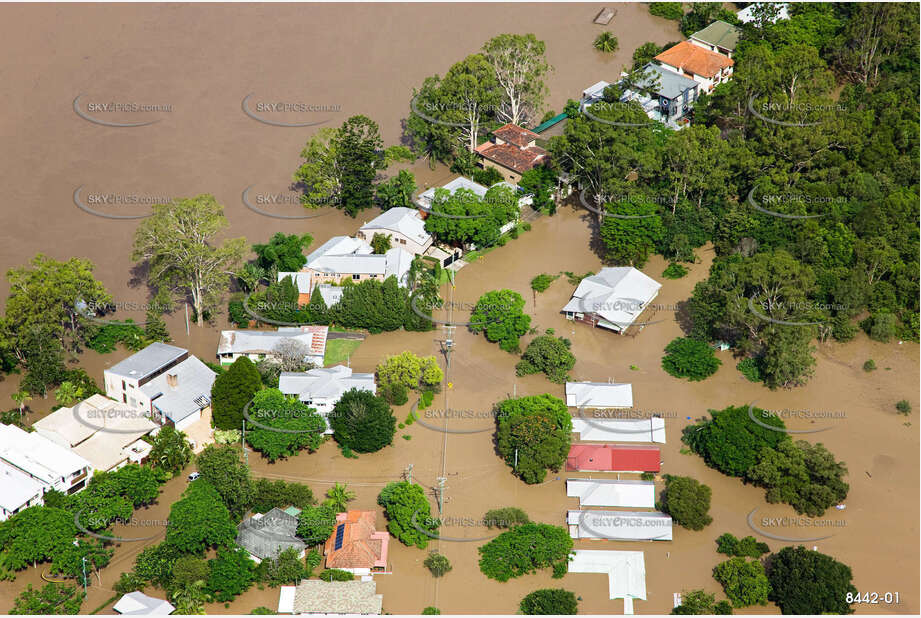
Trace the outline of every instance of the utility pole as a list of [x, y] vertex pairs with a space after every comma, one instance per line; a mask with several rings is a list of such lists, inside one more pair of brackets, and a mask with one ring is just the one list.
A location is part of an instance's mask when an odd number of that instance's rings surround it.
[[243, 451], [245, 463], [247, 467], [249, 466], [248, 461], [248, 450], [245, 443], [245, 429], [246, 419], [244, 418], [242, 422], [241, 445]]
[[412, 483], [412, 477], [413, 465], [411, 462], [404, 471], [404, 476], [411, 485]]
[[83, 586], [84, 584], [84, 596], [86, 596], [87, 590], [87, 586], [86, 563], [86, 558], [84, 555], [82, 558]]
[[438, 487], [437, 489], [438, 495], [439, 515], [443, 514], [445, 482], [446, 478], [442, 476], [438, 478]]

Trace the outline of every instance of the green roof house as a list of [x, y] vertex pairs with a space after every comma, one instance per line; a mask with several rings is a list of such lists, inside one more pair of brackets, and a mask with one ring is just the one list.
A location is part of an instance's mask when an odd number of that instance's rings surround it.
[[719, 53], [731, 58], [734, 51], [738, 43], [741, 32], [739, 28], [723, 21], [715, 21], [705, 28], [699, 31], [694, 33], [689, 37], [689, 41], [694, 44], [714, 52]]

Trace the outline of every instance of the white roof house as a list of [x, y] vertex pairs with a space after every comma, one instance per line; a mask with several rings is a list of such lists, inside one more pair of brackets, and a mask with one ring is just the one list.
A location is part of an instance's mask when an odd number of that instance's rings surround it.
[[124, 595], [112, 608], [121, 615], [168, 615], [175, 611], [175, 607], [167, 601], [148, 596], [139, 591], [135, 591]]
[[316, 288], [327, 307], [330, 308], [339, 303], [344, 292], [344, 287], [340, 286], [336, 286], [329, 284], [320, 284]]
[[566, 382], [565, 389], [567, 406], [583, 408], [629, 408], [633, 407], [632, 385], [627, 383]]
[[416, 202], [420, 207], [426, 210], [430, 209], [435, 196], [436, 189], [441, 188], [448, 190], [452, 196], [457, 189], [465, 189], [474, 193], [481, 198], [485, 197], [488, 188], [465, 177], [459, 176], [441, 187], [432, 187], [424, 191], [418, 195]]
[[341, 365], [337, 365], [329, 368], [318, 368], [303, 372], [281, 372], [279, 379], [279, 390], [286, 395], [296, 395], [300, 401], [316, 409], [322, 416], [329, 413], [345, 392], [354, 389], [376, 393], [376, 387], [373, 373], [354, 373], [351, 368]]
[[[743, 23], [748, 23], [754, 20], [754, 10], [757, 5], [762, 3], [751, 3], [751, 4], [737, 13], [737, 18]], [[776, 18], [772, 20], [772, 24], [778, 21], [787, 20], [790, 18], [789, 13], [789, 3], [773, 3], [777, 5], [779, 10]]]
[[580, 106], [583, 110], [585, 106], [589, 106], [594, 103], [602, 99], [604, 91], [611, 84], [605, 81], [600, 81], [590, 86], [584, 90], [583, 89]]
[[125, 405], [98, 394], [94, 395], [71, 407], [62, 408], [35, 422], [33, 426], [37, 433], [74, 452], [90, 462], [94, 470], [108, 471], [129, 462], [140, 462], [149, 452], [151, 448], [141, 437], [154, 431], [159, 427], [145, 412]]
[[643, 442], [666, 443], [664, 418], [658, 417], [653, 417], [645, 419], [628, 419], [592, 418], [587, 415], [573, 417], [573, 432], [580, 434], [580, 441], [629, 442]]
[[647, 508], [655, 508], [655, 483], [650, 481], [595, 479], [570, 478], [566, 480], [567, 497], [579, 497], [580, 507], [585, 506]]
[[283, 271], [277, 272], [277, 281], [280, 282], [286, 277], [291, 277], [292, 282], [296, 287], [299, 294], [309, 294], [312, 286], [311, 283], [312, 278], [311, 273], [298, 271], [297, 272]]
[[309, 325], [297, 327], [281, 327], [274, 331], [222, 330], [216, 356], [224, 363], [232, 362], [241, 356], [247, 356], [254, 360], [272, 355], [274, 348], [285, 339], [294, 339], [304, 344], [310, 350], [303, 360], [322, 367], [325, 352], [328, 330], [328, 326], [318, 325]]
[[304, 271], [314, 271], [323, 275], [339, 277], [349, 275], [385, 279], [392, 275], [396, 276], [397, 282], [402, 286], [407, 285], [407, 274], [414, 256], [401, 248], [392, 248], [384, 254], [375, 254], [368, 243], [360, 239], [342, 236], [332, 238], [306, 257], [307, 261], [304, 267]]
[[568, 566], [568, 573], [604, 573], [608, 574], [609, 594], [610, 599], [624, 598], [624, 614], [633, 614], [633, 599], [646, 600], [645, 569], [644, 553], [639, 551], [580, 550], [576, 550], [573, 557]]
[[567, 516], [567, 522], [571, 539], [635, 541], [672, 540], [672, 519], [669, 515], [659, 512], [640, 512], [585, 510], [569, 510]]
[[397, 207], [388, 210], [362, 226], [359, 230], [358, 237], [368, 241], [373, 238], [374, 233], [388, 234], [397, 242], [410, 246], [414, 249], [413, 253], [422, 253], [433, 243], [433, 238], [425, 229], [425, 223], [418, 210], [404, 207]]
[[583, 279], [562, 311], [566, 314], [566, 318], [584, 320], [589, 317], [594, 324], [619, 332], [625, 331], [656, 296], [662, 285], [635, 268], [629, 267], [606, 267], [597, 274]]
[[27, 432], [12, 425], [0, 424], [0, 460], [42, 483], [47, 487], [65, 492], [84, 483], [92, 467], [90, 462], [72, 451], [35, 432]]
[[43, 504], [42, 498], [46, 485], [12, 466], [0, 461], [0, 521], [5, 521], [11, 516], [30, 506]]
[[211, 388], [217, 375], [195, 356], [191, 356], [169, 370], [162, 373], [140, 387], [141, 391], [150, 398], [155, 409], [181, 429], [180, 424], [186, 419], [197, 414], [210, 404]]

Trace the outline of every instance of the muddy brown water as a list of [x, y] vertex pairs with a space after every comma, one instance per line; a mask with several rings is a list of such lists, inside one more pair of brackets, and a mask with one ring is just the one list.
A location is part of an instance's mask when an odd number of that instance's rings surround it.
[[[680, 39], [674, 23], [650, 16], [644, 5], [622, 5], [609, 28], [620, 38], [620, 51], [608, 58], [591, 49], [591, 39], [604, 28], [590, 24], [601, 5], [272, 5], [51, 6], [0, 6], [0, 43], [15, 62], [4, 65], [0, 134], [8, 147], [1, 150], [4, 226], [0, 263], [3, 270], [23, 264], [40, 250], [60, 259], [85, 256], [118, 302], [145, 302], [145, 288], [132, 284], [130, 245], [136, 222], [92, 217], [74, 206], [72, 192], [180, 196], [211, 192], [225, 205], [230, 227], [226, 234], [260, 242], [277, 231], [313, 234], [315, 247], [333, 235], [352, 233], [371, 212], [353, 220], [337, 214], [299, 222], [262, 217], [243, 206], [240, 192], [286, 193], [302, 144], [316, 129], [266, 126], [244, 116], [240, 101], [251, 92], [264, 99], [342, 105], [329, 124], [361, 112], [377, 120], [387, 144], [397, 141], [412, 87], [478, 49], [487, 38], [501, 32], [533, 32], [548, 43], [548, 59], [557, 68], [548, 79], [553, 110], [601, 78], [611, 82], [639, 43]], [[894, 402], [905, 397], [918, 410], [918, 346], [874, 343], [862, 336], [845, 345], [818, 343], [816, 375], [805, 388], [773, 392], [743, 379], [728, 351], [717, 374], [700, 384], [675, 380], [660, 370], [661, 349], [681, 332], [669, 307], [687, 298], [706, 273], [713, 253], [705, 248], [688, 276], [675, 282], [661, 278], [665, 262], [654, 257], [643, 271], [663, 283], [656, 323], [630, 338], [568, 322], [558, 312], [574, 289], [562, 276], [534, 300], [528, 281], [539, 273], [598, 271], [602, 264], [589, 248], [591, 218], [566, 207], [555, 217], [537, 219], [531, 231], [464, 268], [458, 275], [455, 302], [472, 302], [489, 289], [512, 288], [524, 296], [535, 327], [571, 338], [578, 361], [573, 378], [633, 382], [636, 407], [668, 413], [663, 472], [692, 476], [713, 487], [712, 525], [698, 533], [676, 527], [672, 543], [576, 541], [576, 548], [644, 551], [648, 600], [635, 602], [637, 613], [668, 613], [673, 593], [697, 587], [720, 592], [709, 571], [721, 560], [713, 540], [722, 533], [751, 534], [746, 518], [756, 508], [759, 519], [794, 515], [790, 507], [766, 504], [763, 491], [707, 469], [698, 457], [681, 453], [680, 429], [709, 409], [756, 401], [761, 408], [845, 411], [831, 430], [804, 437], [824, 444], [848, 464], [851, 489], [844, 511], [830, 511], [822, 518], [847, 522], [828, 539], [808, 543], [852, 566], [860, 591], [901, 592], [902, 606], [858, 606], [857, 612], [918, 613], [918, 432], [914, 423], [894, 413]], [[445, 476], [444, 536], [473, 540], [494, 534], [468, 522], [497, 506], [520, 506], [536, 520], [560, 525], [577, 500], [565, 498], [565, 477], [586, 475], [551, 474], [545, 484], [530, 487], [515, 479], [495, 454], [491, 432], [445, 434], [414, 424], [400, 431], [391, 448], [345, 460], [333, 445], [271, 465], [252, 453], [254, 475], [304, 481], [319, 495], [335, 481], [346, 481], [358, 494], [354, 506], [373, 509], [379, 489], [413, 465], [413, 478], [433, 496], [438, 477]], [[520, 597], [537, 588], [562, 586], [579, 594], [582, 613], [622, 613], [623, 601], [610, 601], [604, 575], [572, 574], [556, 581], [545, 571], [502, 584], [486, 579], [477, 568], [479, 541], [437, 541], [430, 545], [450, 558], [454, 571], [435, 581], [421, 565], [427, 551], [391, 543], [391, 574], [376, 577], [386, 612], [412, 614], [431, 604], [448, 613], [515, 613]], [[516, 357], [458, 327], [446, 387], [431, 408], [484, 411], [506, 396], [564, 392], [541, 376], [515, 377]], [[404, 350], [440, 356], [441, 331], [426, 333], [387, 333], [369, 337], [350, 359], [355, 370], [371, 372], [384, 355]], [[89, 101], [129, 101], [172, 104], [172, 112], [110, 115], [112, 120], [159, 119], [158, 124], [135, 128], [102, 128], [76, 116], [72, 99], [83, 92]], [[94, 582], [82, 611], [89, 612], [112, 596], [111, 586], [143, 547], [154, 541], [119, 544], [112, 564]], [[180, 311], [167, 319], [175, 343], [212, 360], [223, 321], [187, 333]], [[278, 590], [253, 588], [229, 605], [209, 604], [208, 613], [246, 613], [256, 606], [276, 607]], [[0, 585], [0, 609], [7, 609], [26, 583], [41, 584], [41, 564]], [[135, 516], [164, 519], [185, 485], [184, 477], [169, 482], [157, 504]], [[85, 351], [76, 361], [94, 377], [129, 353], [120, 350], [107, 356]], [[420, 187], [443, 183], [452, 176], [446, 169], [414, 164]], [[450, 429], [485, 429], [487, 418], [449, 420]], [[763, 528], [793, 538], [824, 536], [806, 528]], [[0, 401], [8, 401], [19, 380], [13, 375], [0, 383]], [[48, 412], [54, 400], [33, 401], [30, 422]], [[880, 369], [867, 375], [860, 366], [871, 357]], [[791, 419], [791, 429], [816, 428], [807, 420]], [[770, 606], [745, 610], [754, 613], [778, 613]], [[138, 212], [126, 207], [107, 208], [108, 213]], [[410, 410], [405, 405], [395, 412], [402, 421]], [[785, 543], [766, 540], [774, 551]]]

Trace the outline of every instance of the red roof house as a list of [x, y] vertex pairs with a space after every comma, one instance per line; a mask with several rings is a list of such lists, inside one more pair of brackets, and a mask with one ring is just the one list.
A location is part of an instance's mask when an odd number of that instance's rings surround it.
[[606, 471], [629, 472], [659, 472], [661, 459], [660, 448], [653, 446], [621, 445], [613, 444], [594, 445], [586, 444], [572, 444], [568, 455], [566, 467], [567, 471]]
[[548, 161], [549, 153], [535, 143], [539, 136], [533, 132], [510, 123], [492, 131], [493, 141], [488, 141], [478, 146], [475, 150], [483, 159], [483, 165], [497, 168], [504, 176], [516, 183], [520, 180], [520, 175], [540, 164], [544, 164]]
[[389, 537], [387, 531], [377, 531], [375, 527], [376, 512], [352, 510], [345, 513], [339, 513], [336, 517], [337, 524], [332, 534], [325, 544], [326, 568], [342, 569], [358, 574], [365, 574], [385, 571], [387, 566]]

